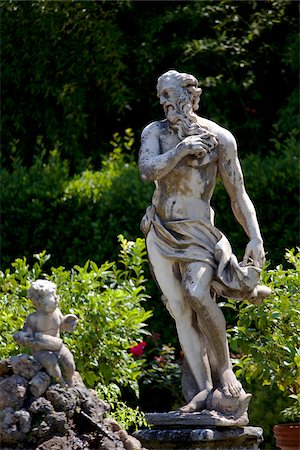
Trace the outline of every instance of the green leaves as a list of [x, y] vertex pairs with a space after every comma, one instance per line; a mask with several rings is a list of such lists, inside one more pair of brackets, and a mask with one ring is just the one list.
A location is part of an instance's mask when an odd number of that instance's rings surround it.
[[38, 261], [30, 268], [25, 259], [17, 259], [12, 265], [12, 271], [0, 272], [1, 291], [0, 302], [3, 320], [0, 325], [1, 347], [1, 358], [17, 353], [19, 348], [12, 339], [13, 332], [21, 330], [27, 315], [34, 309], [26, 296], [30, 283], [38, 277], [44, 276], [56, 283], [60, 299], [60, 307], [63, 314], [72, 313], [77, 315], [79, 319], [77, 328], [74, 332], [64, 334], [64, 341], [74, 355], [77, 368], [87, 386], [94, 387], [99, 383], [107, 386], [114, 381], [119, 386], [127, 386], [138, 395], [138, 380], [141, 375], [142, 360], [135, 360], [128, 350], [134, 342], [139, 341], [143, 335], [147, 334], [146, 322], [152, 313], [144, 308], [143, 304], [147, 298], [145, 291], [142, 266], [145, 256], [145, 245], [143, 240], [139, 238], [136, 242], [128, 241], [120, 234], [121, 249], [120, 256], [121, 269], [116, 262], [106, 262], [99, 266], [90, 260], [83, 266], [76, 265], [70, 270], [60, 267], [52, 268], [49, 275], [42, 274], [42, 268], [50, 256], [44, 252], [34, 256]]
[[[250, 304], [246, 301], [239, 304], [234, 301], [229, 300], [230, 305], [234, 306], [238, 314], [237, 325], [229, 331], [231, 349], [243, 356], [234, 363], [238, 369], [238, 374], [243, 374], [248, 382], [257, 379], [261, 380], [262, 385], [272, 385], [276, 384], [279, 389], [292, 397], [296, 402], [290, 411], [295, 417], [295, 410], [300, 414], [300, 402], [296, 396], [300, 391], [300, 305], [299, 301], [300, 289], [300, 249], [286, 250], [286, 259], [293, 267], [285, 270], [280, 264], [273, 270], [266, 270], [263, 275], [263, 283], [268, 285], [272, 290], [272, 294], [260, 305]], [[284, 414], [286, 418], [289, 410]]]
[[[122, 232], [128, 239], [134, 239], [141, 234], [139, 224], [144, 211], [151, 200], [152, 186], [141, 181], [137, 165], [134, 161], [133, 136], [132, 130], [126, 129], [123, 135], [115, 134], [111, 143], [112, 151], [106, 156], [100, 169], [96, 171], [88, 168], [76, 175], [72, 176], [67, 162], [62, 159], [57, 148], [47, 156], [42, 140], [36, 145], [40, 155], [35, 157], [33, 165], [28, 169], [18, 157], [14, 158], [12, 171], [3, 169], [1, 179], [1, 203], [2, 221], [1, 225], [2, 249], [2, 262], [4, 266], [21, 253], [31, 261], [32, 255], [46, 248], [52, 254], [52, 264], [57, 265], [62, 264], [69, 269], [75, 262], [80, 265], [85, 263], [91, 257], [96, 265], [108, 259], [117, 257], [118, 249], [115, 243], [115, 237]], [[137, 260], [133, 267], [140, 267]]]

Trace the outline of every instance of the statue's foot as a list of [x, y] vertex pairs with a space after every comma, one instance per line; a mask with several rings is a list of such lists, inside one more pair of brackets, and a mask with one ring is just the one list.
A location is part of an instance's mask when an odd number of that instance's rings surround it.
[[206, 402], [208, 395], [210, 391], [205, 389], [196, 394], [190, 402], [186, 405], [180, 408], [180, 412], [183, 413], [190, 413], [204, 410], [206, 407]]
[[250, 297], [249, 296], [249, 301], [254, 304], [261, 304], [265, 298], [269, 296], [270, 295], [272, 291], [271, 290], [268, 286], [260, 285], [253, 290], [253, 291]]
[[237, 379], [234, 373], [231, 369], [225, 369], [223, 373], [220, 376], [220, 380], [223, 392], [226, 397], [239, 397], [240, 394], [242, 389], [242, 385], [241, 384]]

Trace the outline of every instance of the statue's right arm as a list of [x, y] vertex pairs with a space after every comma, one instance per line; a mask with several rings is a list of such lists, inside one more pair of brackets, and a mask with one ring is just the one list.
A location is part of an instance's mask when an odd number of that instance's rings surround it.
[[160, 153], [160, 140], [159, 140], [161, 129], [161, 122], [153, 122], [143, 130], [141, 138], [141, 145], [139, 155], [139, 165], [141, 177], [144, 180], [157, 180], [168, 174], [187, 153], [186, 148], [181, 142], [171, 149], [164, 153]]

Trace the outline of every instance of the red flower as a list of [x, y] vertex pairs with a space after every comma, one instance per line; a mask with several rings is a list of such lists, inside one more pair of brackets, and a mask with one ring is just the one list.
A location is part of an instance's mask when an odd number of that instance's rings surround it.
[[144, 349], [146, 346], [147, 345], [145, 341], [142, 341], [129, 349], [129, 352], [135, 356], [137, 356], [138, 357], [143, 355], [144, 351]]

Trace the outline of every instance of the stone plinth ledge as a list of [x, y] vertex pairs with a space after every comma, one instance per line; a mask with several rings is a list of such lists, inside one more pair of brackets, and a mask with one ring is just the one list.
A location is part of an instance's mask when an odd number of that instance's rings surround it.
[[146, 413], [146, 418], [147, 424], [162, 427], [188, 427], [209, 426], [232, 427], [243, 427], [249, 424], [247, 413], [237, 419], [230, 416], [226, 417], [214, 411], [205, 411], [207, 410], [201, 412], [183, 413], [177, 411]]
[[245, 427], [226, 428], [212, 427], [207, 427], [203, 426], [198, 428], [160, 429], [149, 429], [137, 431], [134, 435], [144, 446], [150, 450], [162, 450], [166, 449], [173, 450], [229, 450], [259, 450], [259, 445], [263, 440], [263, 432], [262, 428], [249, 426]]

